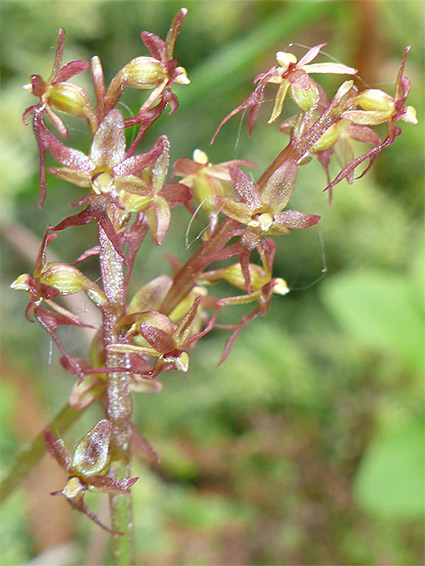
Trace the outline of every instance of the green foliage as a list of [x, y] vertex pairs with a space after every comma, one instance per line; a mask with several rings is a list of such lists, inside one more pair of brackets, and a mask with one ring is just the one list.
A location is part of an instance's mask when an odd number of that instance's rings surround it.
[[367, 511], [376, 516], [399, 520], [414, 519], [424, 519], [425, 505], [423, 494], [423, 482], [425, 471], [425, 424], [422, 419], [409, 421], [387, 427], [377, 433], [369, 445], [357, 475], [354, 487], [355, 493], [361, 506]]

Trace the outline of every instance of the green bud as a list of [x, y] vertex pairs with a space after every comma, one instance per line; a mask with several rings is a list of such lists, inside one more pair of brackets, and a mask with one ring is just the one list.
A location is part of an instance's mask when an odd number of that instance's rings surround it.
[[342, 124], [348, 122], [341, 120], [331, 125], [315, 144], [312, 146], [311, 151], [323, 151], [331, 147], [337, 140], [341, 132]]
[[310, 88], [306, 89], [308, 90], [301, 89], [291, 84], [290, 93], [292, 98], [297, 106], [304, 112], [314, 109], [317, 105], [319, 100], [319, 93], [317, 87], [312, 83], [310, 83]]
[[163, 65], [153, 57], [141, 56], [130, 61], [120, 72], [121, 85], [132, 88], [141, 89], [153, 89], [160, 85], [167, 77], [166, 71]]
[[98, 306], [103, 305], [106, 301], [106, 297], [99, 287], [89, 279], [75, 267], [67, 264], [54, 262], [46, 265], [40, 277], [40, 282], [57, 290], [63, 296], [74, 294], [84, 290], [91, 300]]
[[76, 472], [82, 476], [88, 476], [97, 475], [105, 472], [110, 462], [109, 453], [109, 449], [112, 425], [107, 419], [102, 419], [80, 440], [75, 450], [72, 461], [72, 467]]
[[50, 105], [59, 110], [73, 116], [81, 117], [85, 117], [90, 106], [86, 93], [83, 89], [71, 83], [65, 82], [49, 85], [46, 96]]
[[393, 97], [382, 91], [377, 89], [368, 89], [363, 91], [350, 100], [358, 106], [363, 110], [370, 111], [386, 111], [390, 113], [394, 110], [394, 101]]

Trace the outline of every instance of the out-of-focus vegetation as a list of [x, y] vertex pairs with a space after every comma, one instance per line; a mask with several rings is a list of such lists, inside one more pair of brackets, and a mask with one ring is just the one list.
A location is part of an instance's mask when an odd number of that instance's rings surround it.
[[[227, 124], [211, 149], [207, 145], [219, 121], [248, 95], [254, 75], [274, 64], [274, 53], [293, 43], [299, 56], [305, 48], [326, 41], [328, 55], [358, 68], [365, 83], [391, 92], [404, 45], [411, 44], [406, 71], [413, 84], [409, 102], [418, 109], [419, 126], [404, 125], [404, 134], [376, 160], [371, 173], [351, 186], [344, 183], [336, 188], [332, 208], [322, 192], [326, 177], [315, 162], [300, 172], [293, 208], [323, 216], [318, 226], [277, 240], [276, 275], [284, 277], [292, 290], [286, 297], [273, 299], [271, 313], [245, 329], [225, 364], [216, 369], [226, 335], [219, 328], [202, 340], [194, 352], [188, 381], [176, 374], [165, 375], [161, 393], [134, 397], [136, 423], [161, 456], [161, 467], [137, 460], [134, 473], [141, 478], [134, 488], [139, 565], [357, 564], [415, 565], [423, 563], [424, 467], [423, 385], [424, 271], [423, 226], [424, 87], [423, 2], [374, 2], [164, 1], [3, 1], [0, 5], [2, 24], [2, 77], [0, 161], [2, 171], [1, 212], [3, 224], [2, 269], [2, 299], [1, 472], [6, 473], [17, 450], [36, 435], [65, 403], [74, 381], [58, 364], [58, 355], [40, 328], [25, 321], [26, 295], [8, 290], [9, 283], [33, 266], [22, 253], [31, 249], [24, 239], [24, 227], [40, 239], [47, 223], [54, 224], [67, 215], [67, 203], [80, 197], [78, 190], [51, 177], [44, 211], [37, 212], [38, 187], [36, 147], [31, 129], [23, 127], [20, 117], [24, 108], [35, 101], [22, 88], [33, 73], [49, 76], [59, 26], [66, 29], [65, 61], [101, 56], [107, 81], [130, 59], [146, 52], [138, 34], [145, 29], [164, 36], [176, 11], [185, 4], [189, 9], [175, 53], [187, 70], [193, 85], [180, 89], [181, 108], [175, 115], [161, 119], [146, 141], [147, 145], [164, 132], [171, 138], [172, 162], [201, 148], [215, 161], [242, 158], [256, 162], [259, 176], [285, 141], [266, 123], [272, 103], [266, 108], [250, 140], [237, 117]], [[47, 457], [1, 511], [1, 562], [16, 566], [44, 553], [44, 564], [101, 564], [106, 535], [48, 492], [63, 487], [63, 474]], [[152, 250], [145, 242], [138, 263], [138, 285], [169, 269], [162, 256], [166, 250], [184, 260], [187, 216], [178, 212], [163, 248]], [[71, 228], [52, 243], [52, 250], [70, 263], [92, 243], [93, 227], [78, 229], [87, 239], [75, 240]], [[93, 408], [74, 426], [68, 439], [78, 439], [101, 414]], [[122, 110], [127, 116], [137, 110], [143, 92], [131, 92]], [[84, 353], [86, 347], [75, 333], [64, 334], [69, 350]], [[70, 144], [83, 135], [70, 122]], [[90, 275], [96, 277], [95, 261], [85, 262]], [[329, 80], [325, 85], [332, 94], [337, 84]], [[95, 495], [92, 507], [103, 503]]]

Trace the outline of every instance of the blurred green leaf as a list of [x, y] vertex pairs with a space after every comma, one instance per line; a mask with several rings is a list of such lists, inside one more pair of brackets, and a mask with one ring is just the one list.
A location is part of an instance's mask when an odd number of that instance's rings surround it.
[[397, 274], [370, 270], [360, 272], [350, 271], [333, 277], [322, 286], [322, 295], [325, 303], [344, 328], [362, 343], [371, 348], [394, 353], [404, 360], [411, 369], [419, 372], [423, 371], [423, 340], [424, 322], [423, 317], [412, 298], [410, 289], [411, 283], [410, 279]]
[[394, 519], [411, 519], [423, 516], [425, 509], [425, 496], [424, 489], [425, 465], [424, 450], [425, 442], [424, 421], [412, 421], [396, 427], [387, 428], [378, 433], [370, 445], [362, 462], [354, 484], [354, 491], [360, 505], [373, 514]]

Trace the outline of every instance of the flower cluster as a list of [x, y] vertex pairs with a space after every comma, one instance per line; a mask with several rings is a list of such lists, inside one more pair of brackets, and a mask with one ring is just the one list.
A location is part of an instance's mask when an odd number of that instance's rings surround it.
[[[285, 295], [289, 290], [284, 280], [272, 273], [276, 246], [274, 238], [316, 225], [321, 217], [288, 208], [296, 184], [298, 169], [316, 155], [328, 174], [328, 190], [345, 178], [352, 183], [355, 168], [368, 158], [371, 163], [383, 148], [391, 144], [401, 131], [396, 122], [416, 123], [414, 109], [405, 105], [411, 82], [403, 75], [408, 48], [404, 52], [393, 97], [373, 88], [359, 93], [352, 80], [344, 82], [330, 101], [311, 73], [356, 74], [356, 69], [335, 63], [312, 63], [325, 43], [312, 48], [298, 61], [292, 53], [277, 52], [277, 64], [256, 78], [253, 93], [221, 122], [214, 137], [228, 119], [243, 110], [248, 110], [248, 131], [251, 135], [267, 84], [279, 85], [269, 123], [274, 123], [280, 117], [286, 97], [290, 95], [299, 112], [279, 125], [279, 131], [290, 136], [290, 141], [256, 181], [241, 168], [254, 165], [241, 159], [212, 165], [204, 152], [196, 149], [192, 159], [184, 158], [175, 162], [173, 175], [181, 181], [167, 181], [171, 143], [164, 134], [151, 146], [135, 153], [149, 127], [168, 109], [173, 114], [179, 104], [172, 85], [189, 83], [185, 69], [174, 58], [175, 43], [187, 10], [181, 9], [174, 20], [165, 40], [145, 31], [140, 37], [151, 53], [134, 58], [120, 69], [106, 88], [100, 59], [94, 56], [90, 64], [76, 60], [61, 67], [65, 35], [61, 29], [52, 73], [47, 81], [33, 74], [29, 89], [39, 100], [23, 112], [24, 124], [31, 115], [40, 157], [40, 207], [46, 196], [45, 158], [48, 151], [59, 166], [48, 168], [49, 174], [83, 189], [85, 193], [71, 206], [84, 208], [46, 230], [33, 274], [22, 274], [11, 286], [28, 292], [27, 319], [34, 318], [46, 329], [62, 353], [62, 365], [77, 378], [69, 403], [79, 411], [97, 399], [106, 414], [77, 445], [72, 459], [47, 428], [45, 435], [48, 451], [70, 475], [62, 492], [71, 505], [114, 534], [121, 534], [104, 526], [85, 506], [84, 495], [89, 488], [118, 494], [127, 493], [137, 478], [118, 479], [112, 462], [129, 461], [131, 437], [139, 439], [139, 446], [149, 446], [131, 425], [129, 391], [160, 391], [161, 385], [157, 378], [167, 370], [188, 371], [192, 347], [215, 326], [222, 310], [228, 306], [254, 303], [254, 309], [237, 323], [223, 327], [231, 330], [221, 361], [225, 359], [239, 333], [253, 319], [268, 313], [273, 295]], [[177, 258], [169, 257], [173, 275], [162, 274], [142, 286], [127, 304], [125, 298], [137, 251], [149, 231], [155, 245], [162, 245], [169, 229], [172, 209], [182, 204], [192, 216], [190, 223], [199, 222], [199, 246], [183, 266]], [[93, 282], [74, 265], [46, 261], [46, 246], [68, 227], [84, 225], [92, 221], [98, 225], [99, 242], [76, 261], [98, 254], [103, 286]], [[85, 326], [79, 318], [55, 300], [83, 290], [99, 310], [103, 321], [91, 345], [89, 361], [71, 357], [57, 336], [57, 328], [64, 325]], [[55, 130], [65, 139], [68, 131], [58, 112], [87, 120], [92, 140], [88, 154], [66, 145], [56, 134]], [[117, 107], [127, 88], [151, 91], [133, 117], [125, 119]], [[67, 80], [91, 67], [95, 105], [84, 90]], [[329, 161], [335, 155], [342, 169], [333, 182], [329, 177]], [[373, 148], [356, 157], [350, 140], [366, 142]], [[220, 282], [237, 290], [225, 296], [214, 296], [214, 286]], [[139, 126], [133, 142], [127, 148], [125, 130], [131, 126]], [[383, 141], [372, 128], [385, 123], [388, 135]]]

